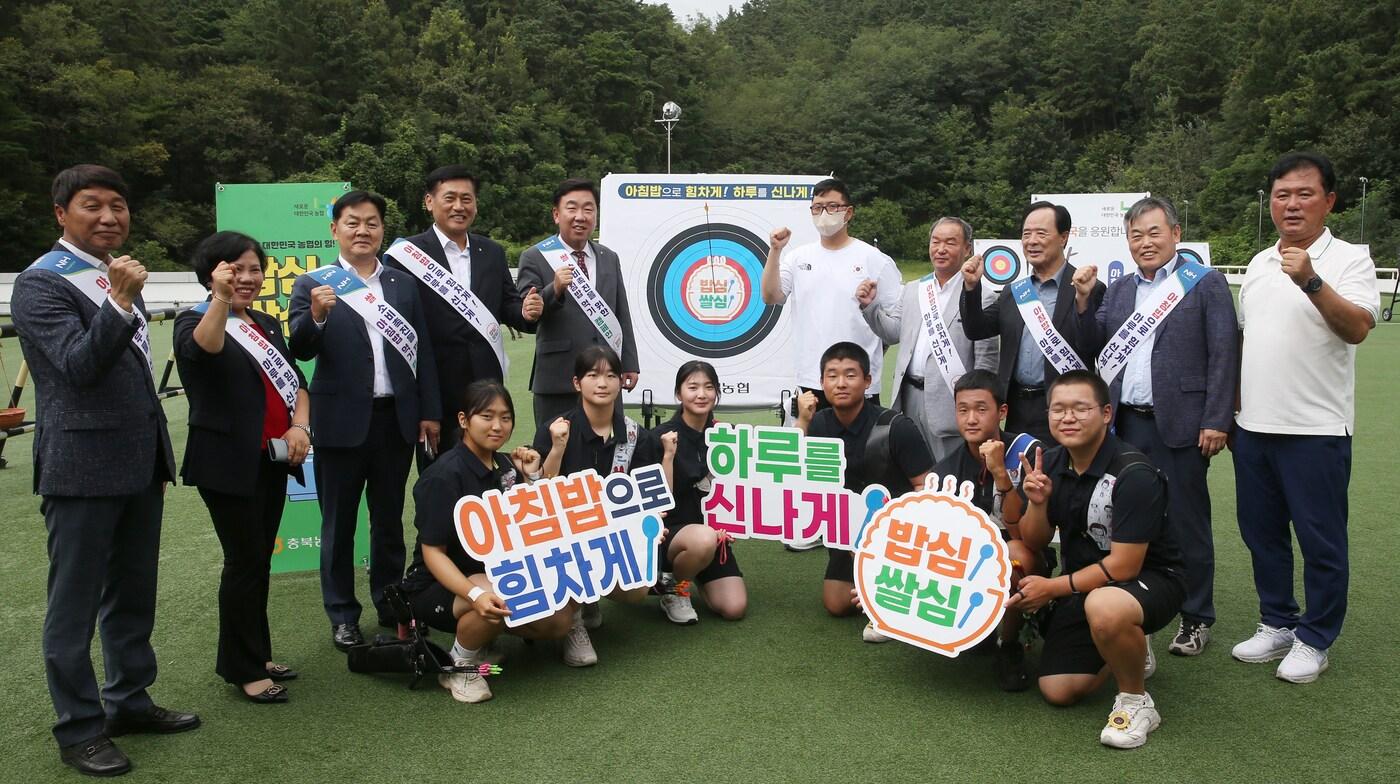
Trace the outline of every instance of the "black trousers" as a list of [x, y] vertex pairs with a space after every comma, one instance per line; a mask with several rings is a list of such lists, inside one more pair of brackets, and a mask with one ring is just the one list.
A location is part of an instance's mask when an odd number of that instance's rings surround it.
[[1032, 390], [1023, 388], [1013, 381], [1009, 384], [1007, 399], [1008, 409], [1005, 431], [1012, 433], [1028, 433], [1041, 440], [1047, 449], [1057, 444], [1051, 435], [1048, 423], [1048, 405], [1044, 389]]
[[260, 460], [254, 493], [249, 496], [227, 494], [201, 488], [199, 492], [208, 509], [224, 555], [218, 598], [219, 628], [216, 673], [229, 683], [244, 684], [267, 678], [265, 664], [272, 659], [267, 609], [270, 575], [270, 562], [286, 498], [287, 472], [285, 466], [271, 462], [264, 455]]
[[[104, 732], [104, 718], [146, 711], [154, 704], [146, 691], [156, 678], [157, 662], [150, 642], [155, 612], [159, 546], [163, 504], [163, 482], [154, 479], [144, 491], [128, 496], [88, 497], [44, 496], [41, 507], [48, 533], [48, 607], [43, 628], [43, 653], [47, 681], [57, 718], [52, 732], [61, 747], [82, 742]], [[99, 692], [91, 659], [91, 644], [95, 629], [100, 632], [106, 681]]]
[[1168, 517], [1184, 559], [1186, 594], [1181, 609], [1182, 619], [1211, 626], [1216, 619], [1213, 595], [1215, 563], [1210, 500], [1207, 476], [1209, 461], [1197, 445], [1177, 448], [1168, 447], [1161, 437], [1154, 418], [1121, 406], [1117, 411], [1116, 428], [1119, 437], [1141, 450], [1166, 476], [1168, 481]]
[[371, 600], [382, 618], [394, 618], [383, 597], [385, 587], [402, 579], [405, 563], [405, 551], [402, 519], [407, 480], [416, 445], [405, 441], [399, 429], [392, 399], [378, 399], [373, 405], [366, 441], [358, 447], [346, 448], [317, 447], [313, 463], [322, 517], [321, 583], [324, 607], [332, 625], [359, 622], [362, 607], [354, 593], [354, 542], [361, 495], [367, 496], [370, 523], [370, 578]]

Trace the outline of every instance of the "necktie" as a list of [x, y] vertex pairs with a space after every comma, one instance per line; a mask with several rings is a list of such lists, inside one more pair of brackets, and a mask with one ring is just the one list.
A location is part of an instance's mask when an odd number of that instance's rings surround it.
[[580, 270], [586, 278], [588, 275], [588, 270], [585, 251], [579, 250], [575, 250], [572, 253]]

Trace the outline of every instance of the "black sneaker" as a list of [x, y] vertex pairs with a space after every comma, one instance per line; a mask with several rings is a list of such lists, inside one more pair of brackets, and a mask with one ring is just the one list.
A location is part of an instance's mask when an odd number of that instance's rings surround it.
[[1201, 623], [1182, 619], [1179, 625], [1178, 631], [1169, 646], [1169, 653], [1180, 656], [1197, 656], [1203, 652], [1210, 639], [1210, 627]]
[[994, 672], [998, 686], [1004, 691], [1011, 692], [1025, 691], [1029, 686], [1029, 680], [1025, 665], [1025, 647], [1018, 642], [1008, 643], [1000, 643], [996, 649], [994, 661]]
[[333, 643], [338, 650], [347, 651], [350, 647], [364, 643], [365, 639], [357, 623], [336, 624], [333, 628]]

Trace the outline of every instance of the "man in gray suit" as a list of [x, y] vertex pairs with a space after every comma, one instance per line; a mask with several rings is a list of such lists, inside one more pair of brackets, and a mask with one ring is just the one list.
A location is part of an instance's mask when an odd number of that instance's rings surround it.
[[[966, 221], [955, 217], [943, 217], [934, 222], [930, 230], [929, 253], [933, 273], [905, 285], [898, 301], [890, 306], [877, 301], [877, 281], [865, 279], [855, 291], [865, 321], [883, 342], [900, 346], [895, 367], [893, 408], [908, 415], [918, 426], [937, 463], [965, 443], [958, 428], [952, 390], [958, 376], [972, 369], [997, 370], [999, 337], [973, 342], [964, 332], [959, 307], [961, 288], [960, 268], [972, 254], [972, 229]], [[942, 362], [933, 350], [934, 340], [924, 322], [921, 295], [928, 295], [930, 287], [934, 298], [928, 302], [935, 305], [949, 344], [942, 349], [948, 359]], [[984, 307], [996, 294], [986, 289]]]
[[1121, 359], [1121, 353], [1111, 350], [1098, 357], [1099, 370], [1109, 382], [1117, 435], [1143, 452], [1166, 474], [1169, 483], [1168, 516], [1183, 554], [1187, 585], [1178, 632], [1168, 649], [1176, 655], [1199, 655], [1210, 639], [1209, 629], [1216, 619], [1213, 598], [1214, 555], [1207, 473], [1210, 459], [1223, 448], [1232, 423], [1238, 374], [1239, 349], [1234, 302], [1224, 276], [1217, 271], [1196, 269], [1176, 253], [1181, 231], [1173, 206], [1166, 200], [1150, 196], [1135, 203], [1125, 215], [1129, 250], [1139, 270], [1114, 282], [1097, 308], [1091, 306], [1091, 294], [1098, 281], [1095, 266], [1081, 267], [1073, 275], [1081, 337], [1087, 357], [1097, 356], [1135, 312], [1152, 313], [1174, 285], [1191, 278], [1197, 280], [1167, 315]]
[[[590, 345], [609, 345], [622, 358], [622, 386], [625, 391], [634, 388], [639, 378], [639, 362], [618, 254], [590, 239], [597, 223], [598, 193], [592, 181], [571, 178], [555, 189], [553, 219], [560, 233], [525, 251], [520, 257], [517, 286], [521, 293], [536, 289], [543, 298], [544, 308], [538, 322], [535, 355], [530, 381], [537, 430], [546, 429], [551, 421], [576, 406], [577, 395], [572, 383], [574, 355]], [[576, 283], [595, 292], [611, 311], [619, 334], [604, 335], [613, 329], [597, 311], [597, 303], [580, 303], [576, 297], [575, 268], [584, 280]], [[584, 308], [595, 310], [591, 317]], [[568, 263], [559, 263], [567, 255]]]
[[[117, 172], [96, 165], [79, 165], [61, 172], [53, 182], [54, 211], [63, 233], [55, 247], [18, 276], [13, 294], [13, 319], [34, 381], [37, 411], [34, 450], [34, 484], [48, 532], [48, 607], [42, 634], [47, 681], [58, 720], [53, 729], [62, 761], [89, 775], [118, 775], [130, 769], [130, 762], [109, 738], [136, 732], [173, 733], [198, 727], [199, 717], [156, 707], [147, 691], [156, 677], [156, 658], [151, 646], [164, 485], [176, 475], [166, 420], [154, 384], [142, 291], [148, 273], [137, 259], [110, 255], [124, 243], [129, 232], [128, 188]], [[89, 651], [95, 626], [101, 633], [106, 682], [99, 691]]]

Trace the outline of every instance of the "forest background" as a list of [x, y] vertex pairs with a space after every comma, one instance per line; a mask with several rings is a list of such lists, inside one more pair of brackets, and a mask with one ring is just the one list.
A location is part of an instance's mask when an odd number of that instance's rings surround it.
[[179, 0], [117, 0], [84, 4], [11, 0], [0, 7], [0, 227], [0, 271], [22, 270], [56, 235], [48, 191], [53, 173], [77, 162], [100, 162], [120, 170], [133, 186], [135, 216], [129, 251], [155, 269], [179, 269], [196, 242], [214, 229], [214, 183], [346, 180], [390, 198], [388, 237], [412, 234], [430, 221], [421, 204], [422, 176], [437, 165], [461, 162], [479, 173], [481, 212], [475, 228], [517, 251], [553, 231], [548, 210], [553, 187], [566, 176], [665, 171], [665, 136], [655, 121], [665, 100], [685, 107], [673, 141], [674, 172], [834, 173], [851, 184], [858, 207], [854, 231], [904, 261], [924, 258], [928, 221], [940, 215], [962, 215], [982, 237], [1017, 236], [1020, 212], [1032, 192], [1148, 191], [1171, 198], [1188, 218], [1187, 239], [1211, 242], [1215, 264], [1243, 264], [1274, 232], [1258, 196], [1274, 158], [1294, 148], [1329, 154], [1339, 172], [1333, 230], [1353, 242], [1362, 237], [1361, 177], [1367, 178], [1363, 233], [1379, 266], [1395, 266], [1400, 247], [1400, 111], [1400, 3], [1333, 0], [1012, 0], [1005, 2], [877, 0], [754, 0], [720, 19], [676, 22], [668, 8], [626, 0]]

